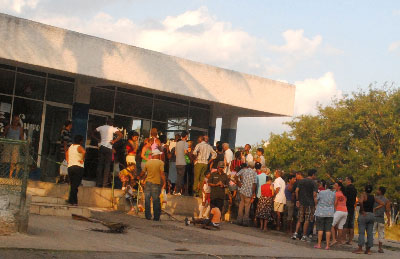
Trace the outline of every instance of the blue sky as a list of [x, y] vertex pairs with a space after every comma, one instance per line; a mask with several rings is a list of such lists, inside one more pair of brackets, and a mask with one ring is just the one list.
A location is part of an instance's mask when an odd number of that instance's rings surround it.
[[[395, 82], [398, 88], [400, 80], [400, 1], [270, 1], [249, 0], [243, 1], [214, 0], [210, 1], [190, 0], [151, 1], [137, 0], [0, 0], [0, 12], [6, 13], [77, 31], [154, 50], [210, 64], [287, 82], [293, 83], [297, 85], [295, 115], [314, 113], [316, 103], [329, 104], [332, 97], [350, 93], [359, 89], [366, 89], [371, 82], [381, 86], [384, 82]], [[281, 122], [288, 119], [276, 118], [240, 118], [238, 125], [237, 144], [255, 143], [267, 138], [271, 132], [280, 133], [286, 129]]]

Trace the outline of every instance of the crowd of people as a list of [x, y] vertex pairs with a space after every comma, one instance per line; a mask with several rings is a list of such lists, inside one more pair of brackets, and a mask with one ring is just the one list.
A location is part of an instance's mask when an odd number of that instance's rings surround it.
[[[352, 244], [354, 236], [354, 224], [357, 210], [359, 235], [357, 253], [371, 254], [374, 235], [378, 233], [379, 247], [378, 251], [383, 253], [382, 244], [385, 227], [385, 213], [387, 224], [390, 224], [390, 202], [385, 196], [386, 189], [379, 186], [376, 195], [372, 195], [373, 187], [368, 184], [362, 192], [357, 192], [351, 175], [344, 179], [334, 179], [327, 174], [328, 181], [317, 179], [317, 170], [311, 169], [301, 172], [284, 172], [278, 169], [272, 171], [266, 166], [263, 148], [258, 148], [253, 156], [250, 145], [246, 144], [244, 148], [235, 151], [230, 148], [228, 143], [217, 142], [215, 148], [208, 143], [208, 136], [199, 136], [196, 143], [188, 140], [188, 132], [184, 131], [169, 140], [154, 128], [150, 131], [150, 137], [140, 141], [139, 134], [133, 131], [128, 134], [128, 138], [123, 145], [124, 161], [119, 161], [123, 168], [119, 173], [122, 188], [128, 191], [134, 186], [142, 182], [144, 189], [146, 219], [160, 220], [161, 211], [160, 196], [162, 190], [174, 195], [191, 195], [202, 199], [199, 209], [199, 219], [192, 220], [218, 228], [220, 221], [229, 221], [243, 226], [257, 227], [264, 231], [271, 229], [287, 232], [291, 239], [312, 242], [314, 236], [317, 240], [315, 248], [322, 249], [322, 241], [326, 242], [325, 249], [338, 245]], [[107, 188], [110, 184], [110, 164], [117, 151], [116, 144], [122, 139], [122, 135], [109, 118], [107, 124], [96, 129], [101, 134], [97, 175], [97, 186]], [[79, 136], [67, 150], [68, 166], [75, 167], [68, 170], [71, 181], [70, 203], [77, 203], [76, 197], [78, 178], [73, 176], [81, 173], [76, 167], [83, 166], [84, 150], [80, 144], [82, 140]], [[151, 200], [153, 204], [153, 216], [151, 212]]]

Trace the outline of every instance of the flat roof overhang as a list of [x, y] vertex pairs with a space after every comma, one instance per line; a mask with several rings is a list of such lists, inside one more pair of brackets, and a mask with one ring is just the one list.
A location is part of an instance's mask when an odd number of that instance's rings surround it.
[[214, 116], [223, 116], [225, 112], [241, 117], [293, 116], [295, 89], [294, 85], [216, 67], [164, 54], [79, 33], [3, 14], [0, 14], [0, 58], [16, 65], [21, 64], [26, 66], [39, 67], [43, 70], [53, 71], [92, 82], [96, 82], [122, 86], [128, 88], [214, 105]]

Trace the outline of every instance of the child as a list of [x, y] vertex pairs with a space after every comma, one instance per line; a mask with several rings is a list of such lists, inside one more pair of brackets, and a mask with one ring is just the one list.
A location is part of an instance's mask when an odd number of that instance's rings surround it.
[[209, 214], [210, 206], [210, 197], [211, 189], [209, 185], [208, 184], [208, 180], [211, 174], [209, 170], [205, 173], [205, 177], [203, 181], [202, 192], [202, 202], [200, 206], [199, 207], [199, 218], [205, 218]]
[[128, 162], [127, 168], [119, 172], [119, 177], [122, 183], [122, 190], [124, 190], [128, 187], [127, 186], [131, 184], [132, 186], [135, 185], [135, 179], [134, 175], [136, 174], [135, 170], [136, 166], [136, 164], [132, 162], [130, 162], [129, 164]]
[[267, 227], [269, 221], [273, 221], [273, 216], [274, 194], [274, 189], [271, 183], [272, 180], [270, 176], [266, 176], [266, 183], [261, 186], [261, 196], [259, 200], [256, 213], [256, 217], [260, 219], [260, 229], [265, 231], [268, 230]]
[[212, 203], [211, 204], [212, 209], [211, 209], [209, 217], [205, 219], [201, 218], [197, 219], [194, 219], [192, 216], [192, 221], [189, 221], [188, 218], [185, 218], [185, 225], [189, 225], [191, 222], [193, 225], [200, 224], [202, 228], [210, 229], [210, 226], [216, 229], [220, 229], [221, 213], [221, 212], [218, 207], [214, 206], [216, 205]]

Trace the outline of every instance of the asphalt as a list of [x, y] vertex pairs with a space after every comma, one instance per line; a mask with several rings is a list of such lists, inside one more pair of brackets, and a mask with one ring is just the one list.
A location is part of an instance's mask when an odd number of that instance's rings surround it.
[[28, 234], [15, 234], [8, 236], [0, 236], [0, 258], [201, 258], [206, 257], [229, 258], [256, 258], [260, 257], [285, 258], [400, 258], [400, 248], [387, 244], [384, 254], [375, 253], [371, 256], [351, 254], [356, 246], [336, 246], [331, 250], [327, 251], [313, 248], [314, 244], [305, 242], [291, 240], [287, 234], [275, 231], [271, 231], [266, 233], [254, 228], [243, 227], [227, 223], [223, 223], [220, 230], [208, 230], [193, 226], [187, 226], [181, 221], [164, 216], [161, 222], [149, 221], [140, 217], [128, 215], [120, 212], [98, 212], [93, 216], [98, 219], [114, 222], [122, 222], [128, 225], [127, 233], [122, 234], [106, 233], [94, 231], [92, 229], [107, 229], [101, 224], [83, 221], [78, 221], [71, 218], [34, 215], [30, 216], [29, 230]]

